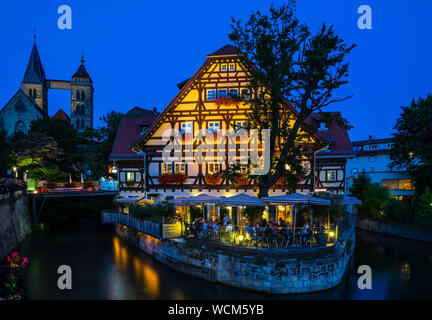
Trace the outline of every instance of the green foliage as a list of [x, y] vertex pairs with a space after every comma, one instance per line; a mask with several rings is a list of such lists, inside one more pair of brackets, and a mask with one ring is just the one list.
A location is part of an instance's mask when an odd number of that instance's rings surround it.
[[164, 203], [160, 203], [155, 205], [150, 205], [150, 204], [143, 206], [135, 205], [130, 208], [130, 212], [132, 216], [139, 219], [148, 220], [156, 222], [164, 221], [169, 222], [173, 221], [175, 214], [175, 208], [172, 204]]
[[[203, 216], [203, 212], [202, 208], [195, 206], [190, 206], [190, 218], [192, 223], [195, 219]], [[222, 208], [221, 209], [222, 211]]]
[[361, 212], [365, 214], [369, 217], [376, 220], [383, 220], [385, 217], [385, 211], [390, 201], [390, 193], [387, 188], [383, 187], [376, 183], [372, 184], [369, 184], [364, 190], [362, 194], [362, 205], [360, 206]]
[[394, 135], [394, 146], [391, 152], [391, 156], [393, 160], [392, 166], [397, 169], [408, 170], [413, 179], [417, 195], [424, 194], [426, 187], [432, 188], [432, 95], [430, 94], [425, 98], [421, 98], [412, 101], [410, 107], [403, 107], [402, 112], [394, 128], [396, 132]]
[[362, 172], [357, 176], [359, 177], [354, 178], [352, 186], [350, 189], [351, 194], [356, 197], [362, 200], [364, 191], [371, 183], [370, 177], [364, 172]]
[[[306, 149], [306, 139], [314, 129], [307, 126], [304, 122], [313, 112], [323, 112], [322, 108], [349, 98], [333, 98], [334, 91], [347, 83], [348, 69], [347, 57], [354, 47], [346, 44], [334, 31], [333, 26], [327, 27], [324, 23], [317, 33], [311, 33], [307, 25], [301, 23], [295, 15], [295, 1], [290, 1], [287, 5], [277, 8], [271, 7], [269, 16], [258, 11], [254, 12], [246, 23], [233, 19], [232, 31], [228, 36], [241, 54], [246, 66], [250, 62], [257, 67], [247, 69], [251, 73], [249, 90], [254, 94], [247, 101], [251, 106], [252, 111], [248, 116], [248, 128], [257, 128], [262, 135], [262, 129], [271, 129], [269, 140], [270, 152], [270, 171], [266, 174], [257, 176], [259, 187], [259, 197], [267, 196], [270, 188], [277, 183], [284, 172], [285, 165], [289, 164], [294, 172], [294, 177], [303, 175], [301, 167], [302, 156]], [[298, 113], [296, 117], [286, 102], [285, 97]], [[346, 120], [340, 119], [341, 125], [347, 126]], [[290, 120], [295, 121], [292, 126]]]
[[387, 207], [385, 209], [386, 218], [387, 217], [397, 221], [401, 222], [405, 219], [410, 218], [412, 215], [412, 208], [408, 205], [402, 201], [395, 199], [396, 198], [391, 198], [388, 203]]
[[264, 210], [264, 207], [256, 206], [246, 206], [244, 210], [244, 213], [248, 220], [249, 221], [254, 225], [261, 220], [262, 215]]
[[12, 163], [20, 170], [29, 170], [29, 177], [38, 179], [53, 180], [64, 178], [67, 176], [65, 172], [61, 171], [63, 156], [63, 151], [58, 144], [53, 138], [42, 133], [31, 131], [27, 134], [18, 133], [11, 137], [10, 142], [12, 151], [10, 155]]
[[427, 225], [431, 225], [432, 223], [432, 193], [429, 187], [426, 187], [424, 193], [420, 196], [419, 200], [419, 209], [416, 217], [417, 221], [421, 224]]

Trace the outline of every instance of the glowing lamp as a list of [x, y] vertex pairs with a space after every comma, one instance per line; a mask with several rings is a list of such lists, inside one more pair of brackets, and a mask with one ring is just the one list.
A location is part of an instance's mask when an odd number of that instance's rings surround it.
[[331, 237], [334, 237], [335, 235], [333, 231], [329, 233], [330, 238]]
[[238, 238], [240, 241], [243, 241], [244, 237], [243, 235], [239, 235]]

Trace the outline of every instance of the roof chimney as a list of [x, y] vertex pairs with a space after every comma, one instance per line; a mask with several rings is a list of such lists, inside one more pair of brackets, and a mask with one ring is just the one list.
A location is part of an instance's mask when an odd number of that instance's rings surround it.
[[373, 140], [373, 136], [371, 135], [369, 135], [369, 141], [372, 141]]
[[158, 113], [157, 110], [157, 108], [155, 107], [153, 107], [153, 111], [156, 115]]

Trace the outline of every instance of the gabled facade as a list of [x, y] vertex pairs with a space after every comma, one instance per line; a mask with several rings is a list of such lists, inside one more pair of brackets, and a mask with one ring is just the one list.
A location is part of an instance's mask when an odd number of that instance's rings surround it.
[[25, 133], [29, 130], [31, 122], [35, 120], [41, 119], [44, 117], [44, 113], [40, 107], [32, 100], [20, 89], [19, 89], [6, 105], [0, 110], [0, 130], [5, 130], [9, 136], [17, 132], [21, 132]]
[[[256, 195], [258, 191], [257, 181], [250, 180], [241, 184], [225, 179], [210, 182], [209, 176], [226, 168], [228, 164], [226, 159], [216, 160], [212, 163], [179, 163], [165, 164], [162, 160], [162, 151], [165, 145], [162, 138], [164, 131], [174, 129], [183, 133], [190, 132], [195, 136], [200, 129], [207, 129], [215, 131], [244, 126], [251, 110], [247, 102], [227, 105], [215, 103], [216, 99], [226, 97], [230, 95], [251, 95], [247, 90], [250, 66], [244, 65], [234, 47], [228, 45], [208, 56], [206, 61], [191, 78], [184, 83], [179, 84], [180, 91], [149, 128], [146, 133], [135, 142], [132, 149], [145, 155], [145, 196], [156, 201], [161, 201], [170, 196], [175, 197], [194, 195], [204, 193], [219, 196], [231, 196], [239, 192]], [[313, 190], [313, 174], [311, 170], [314, 166], [313, 152], [304, 155], [303, 164], [310, 177], [297, 185], [297, 191], [306, 193]], [[311, 150], [318, 149], [326, 144], [325, 138], [312, 133], [310, 137]], [[297, 113], [288, 102], [283, 107], [283, 115], [284, 121], [294, 121]], [[285, 185], [279, 184], [270, 190], [270, 195], [284, 194], [289, 191]], [[172, 182], [166, 182], [161, 177], [175, 174], [185, 178]], [[185, 157], [185, 142], [183, 138], [183, 160]], [[197, 146], [195, 141], [193, 146], [194, 150]]]
[[[353, 150], [346, 128], [345, 129], [334, 121], [330, 122], [324, 122], [318, 112], [311, 115], [309, 123], [317, 130], [319, 136], [325, 138], [328, 142], [328, 146], [316, 153], [316, 171], [315, 188], [316, 192], [320, 190], [338, 194], [343, 194], [346, 190], [347, 165], [347, 161], [355, 156]], [[338, 112], [329, 112], [334, 117], [342, 120], [342, 115]]]
[[144, 178], [144, 156], [132, 151], [131, 144], [141, 136], [154, 121], [158, 114], [156, 110], [150, 110], [134, 107], [122, 118], [116, 137], [112, 152], [109, 159], [117, 170], [118, 174], [119, 188], [119, 192], [121, 196], [130, 196], [143, 195], [145, 191]]

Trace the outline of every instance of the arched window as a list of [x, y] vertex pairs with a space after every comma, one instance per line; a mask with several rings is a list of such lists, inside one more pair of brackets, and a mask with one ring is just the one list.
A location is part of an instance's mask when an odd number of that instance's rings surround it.
[[25, 133], [26, 128], [24, 123], [22, 123], [24, 122], [20, 120], [18, 121], [17, 122], [15, 126], [15, 132], [21, 132]]
[[83, 91], [81, 91], [81, 100], [84, 101], [85, 99], [85, 92]]
[[79, 102], [80, 98], [80, 91], [78, 91], [80, 90], [76, 91], [76, 100], [78, 100]]
[[86, 127], [84, 125], [84, 119], [81, 119], [81, 128], [82, 128]]

